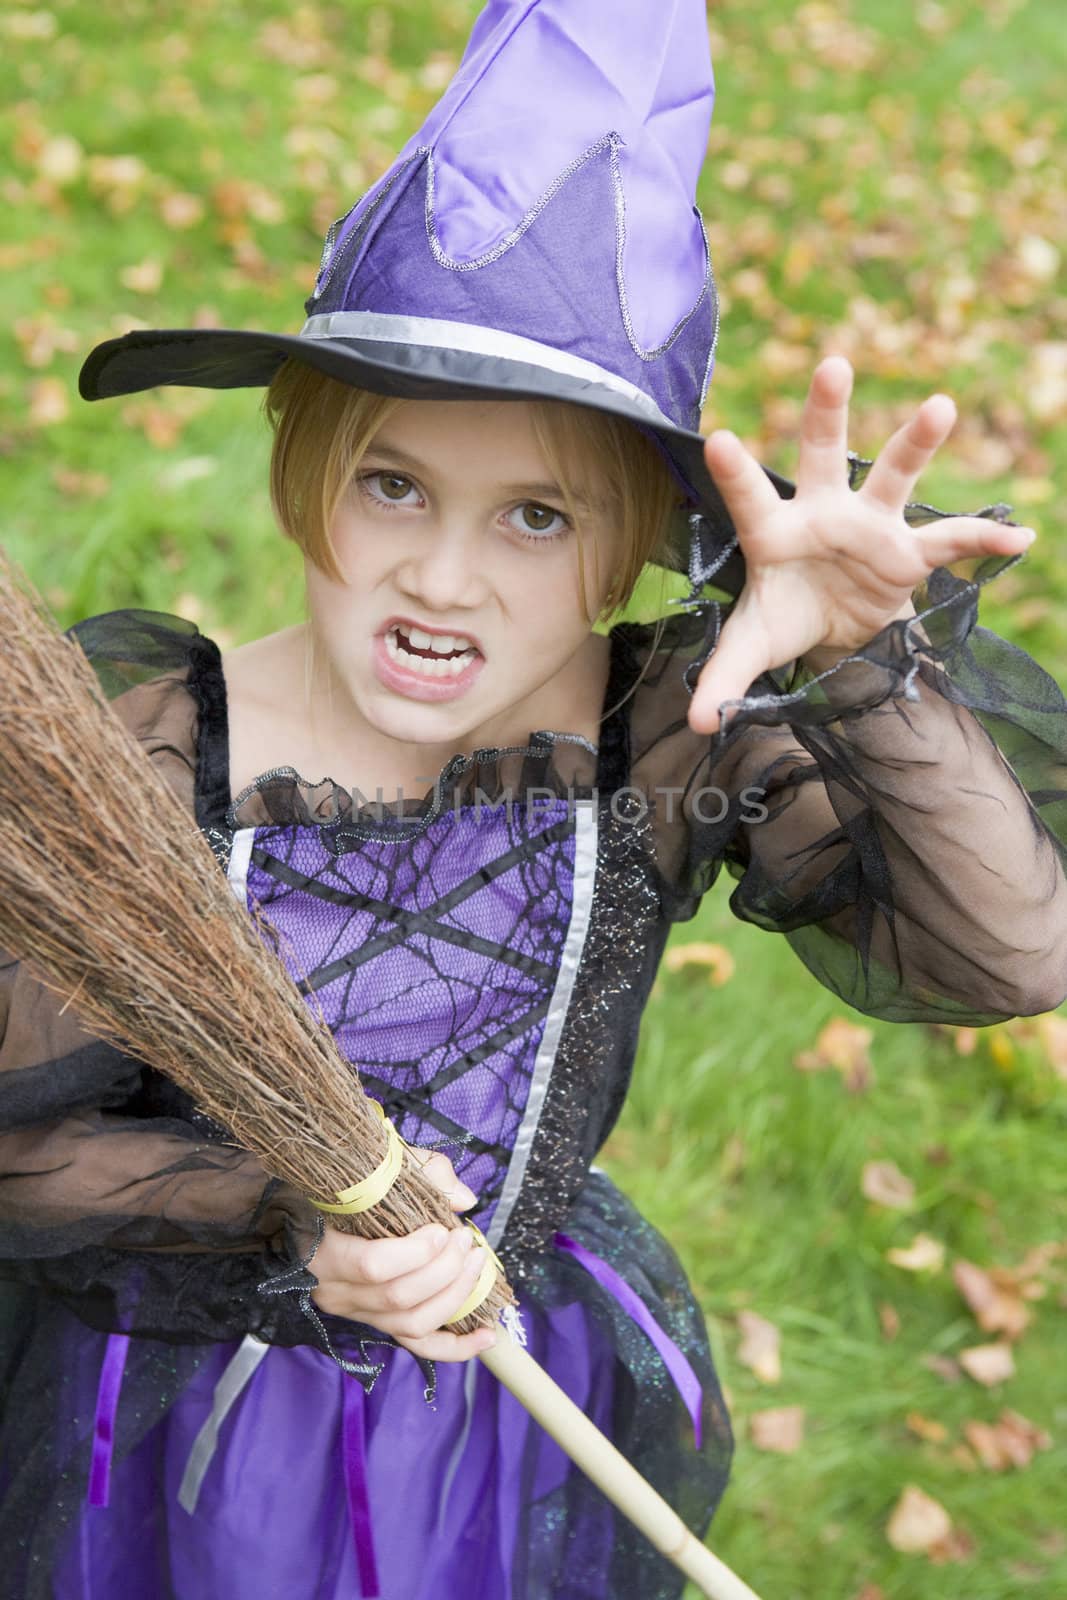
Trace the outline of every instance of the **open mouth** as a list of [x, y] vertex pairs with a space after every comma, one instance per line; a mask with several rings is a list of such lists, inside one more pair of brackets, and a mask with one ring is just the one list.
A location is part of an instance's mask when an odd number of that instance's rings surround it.
[[479, 655], [478, 649], [465, 636], [444, 634], [431, 635], [417, 628], [405, 628], [395, 624], [383, 635], [388, 656], [399, 665], [428, 678], [454, 678], [464, 671]]

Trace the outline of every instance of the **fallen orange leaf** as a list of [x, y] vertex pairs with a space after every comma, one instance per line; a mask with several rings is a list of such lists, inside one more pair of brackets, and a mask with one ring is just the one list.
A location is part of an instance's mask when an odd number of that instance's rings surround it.
[[908, 1413], [905, 1419], [906, 1425], [910, 1432], [927, 1442], [934, 1443], [944, 1443], [948, 1436], [948, 1430], [945, 1425], [914, 1411]]
[[890, 1249], [886, 1254], [886, 1258], [890, 1263], [907, 1271], [916, 1272], [937, 1272], [944, 1266], [945, 1248], [941, 1242], [924, 1233], [917, 1233], [910, 1246]]
[[915, 1186], [900, 1170], [895, 1164], [889, 1161], [868, 1162], [863, 1168], [861, 1187], [865, 1197], [875, 1203], [889, 1208], [907, 1210], [913, 1204], [915, 1196]]
[[979, 1421], [965, 1423], [963, 1433], [982, 1466], [992, 1471], [1002, 1471], [1027, 1467], [1035, 1452], [1050, 1449], [1052, 1440], [1049, 1435], [1020, 1414], [1005, 1409], [995, 1423], [989, 1424]]
[[797, 1053], [792, 1063], [800, 1071], [819, 1071], [829, 1068], [839, 1071], [850, 1091], [861, 1092], [869, 1088], [873, 1078], [873, 1069], [869, 1054], [869, 1046], [873, 1037], [872, 1030], [856, 1025], [846, 1018], [835, 1017], [823, 1027], [816, 1039], [813, 1050]]
[[1015, 1371], [1014, 1360], [1010, 1344], [999, 1342], [970, 1348], [959, 1352], [958, 1361], [963, 1370], [975, 1381], [986, 1387], [992, 1387], [1012, 1377]]
[[952, 1531], [952, 1520], [943, 1506], [915, 1485], [907, 1485], [903, 1491], [890, 1517], [886, 1531], [887, 1540], [892, 1547], [900, 1552], [929, 1554], [932, 1549], [947, 1541]]
[[145, 260], [122, 269], [119, 276], [123, 286], [139, 294], [154, 294], [160, 289], [163, 278], [163, 265], [157, 258], [146, 258]]
[[704, 942], [673, 945], [666, 951], [663, 964], [669, 972], [678, 972], [690, 966], [695, 966], [708, 969], [710, 983], [716, 987], [722, 986], [733, 977], [735, 970], [735, 961], [730, 951], [720, 944]]
[[52, 426], [65, 420], [69, 413], [69, 399], [66, 385], [60, 378], [44, 377], [30, 384], [28, 414], [29, 421], [32, 427]]
[[799, 1405], [755, 1412], [749, 1418], [750, 1437], [755, 1448], [767, 1452], [792, 1454], [799, 1450], [804, 1441], [806, 1414], [805, 1409]]
[[1007, 1339], [1016, 1339], [1032, 1320], [1017, 1283], [999, 1283], [987, 1272], [967, 1260], [958, 1260], [953, 1267], [953, 1276], [957, 1287], [982, 1330], [988, 1333], [1003, 1333]]
[[162, 196], [159, 202], [159, 209], [161, 217], [166, 226], [175, 230], [185, 230], [194, 226], [203, 218], [205, 209], [203, 200], [197, 195], [182, 191], [172, 191]]
[[893, 1305], [887, 1302], [881, 1302], [878, 1307], [878, 1315], [882, 1334], [885, 1339], [890, 1341], [896, 1339], [901, 1329], [901, 1319], [899, 1313]]
[[84, 162], [84, 150], [76, 139], [67, 135], [58, 135], [47, 140], [37, 156], [37, 170], [43, 178], [62, 187], [76, 181], [81, 174]]
[[961, 1370], [958, 1362], [949, 1357], [937, 1354], [928, 1354], [921, 1357], [921, 1364], [927, 1369], [947, 1383], [956, 1383], [960, 1381]]
[[742, 1337], [738, 1352], [738, 1360], [756, 1375], [763, 1383], [776, 1384], [781, 1378], [780, 1333], [776, 1326], [755, 1312], [743, 1310], [738, 1313], [738, 1326]]

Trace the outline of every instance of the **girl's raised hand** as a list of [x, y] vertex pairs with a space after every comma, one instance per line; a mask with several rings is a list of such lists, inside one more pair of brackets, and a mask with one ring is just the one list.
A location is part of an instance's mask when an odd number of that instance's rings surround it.
[[[492, 1346], [496, 1336], [488, 1328], [460, 1336], [444, 1328], [470, 1296], [486, 1258], [469, 1227], [450, 1229], [430, 1223], [408, 1235], [387, 1240], [365, 1240], [328, 1226], [309, 1266], [319, 1282], [310, 1297], [322, 1311], [381, 1329], [419, 1357], [436, 1361], [463, 1361]], [[422, 1174], [443, 1191], [457, 1213], [476, 1204], [476, 1195], [459, 1180], [446, 1156], [435, 1153], [422, 1163]]]
[[977, 517], [955, 516], [912, 528], [902, 515], [917, 480], [955, 424], [956, 409], [948, 395], [935, 394], [889, 439], [859, 490], [849, 488], [847, 438], [852, 367], [843, 356], [826, 357], [815, 370], [804, 408], [795, 499], [782, 500], [758, 463], [733, 433], [718, 430], [706, 441], [705, 458], [734, 522], [747, 570], [744, 588], [698, 681], [689, 710], [689, 723], [697, 732], [717, 731], [722, 703], [741, 698], [760, 674], [803, 657], [815, 672], [864, 645], [891, 621], [913, 615], [911, 592], [936, 567], [970, 556], [1019, 553], [1033, 541], [1033, 531]]

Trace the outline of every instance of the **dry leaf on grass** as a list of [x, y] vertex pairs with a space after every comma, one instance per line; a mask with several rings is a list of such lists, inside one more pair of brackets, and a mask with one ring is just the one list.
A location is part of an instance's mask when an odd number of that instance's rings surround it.
[[924, 1233], [917, 1233], [914, 1238], [911, 1245], [887, 1250], [886, 1259], [892, 1264], [904, 1270], [912, 1272], [933, 1272], [940, 1271], [944, 1264], [945, 1246], [939, 1241]]
[[737, 1359], [756, 1375], [763, 1383], [776, 1384], [781, 1378], [780, 1333], [776, 1326], [755, 1312], [743, 1310], [738, 1313], [737, 1320], [741, 1338]]
[[1002, 1342], [968, 1348], [958, 1353], [959, 1366], [975, 1381], [986, 1387], [992, 1387], [1012, 1377], [1015, 1371], [1014, 1359], [1010, 1345]]
[[890, 1517], [886, 1531], [887, 1540], [892, 1547], [900, 1552], [929, 1554], [931, 1550], [946, 1542], [952, 1533], [952, 1520], [943, 1506], [915, 1485], [907, 1485], [903, 1491]]
[[841, 1073], [843, 1081], [850, 1092], [858, 1093], [867, 1090], [873, 1081], [874, 1075], [868, 1050], [873, 1036], [872, 1030], [861, 1027], [842, 1017], [836, 1017], [826, 1024], [817, 1036], [812, 1050], [798, 1053], [793, 1059], [793, 1064], [798, 1070], [811, 1072], [833, 1069]]
[[901, 1319], [899, 1313], [891, 1303], [883, 1302], [878, 1305], [878, 1314], [881, 1331], [884, 1338], [890, 1341], [896, 1339], [901, 1329]]
[[58, 467], [53, 469], [52, 480], [58, 491], [67, 497], [81, 499], [96, 499], [107, 493], [110, 487], [110, 480], [106, 474], [94, 472], [83, 472], [68, 468]]
[[1067, 1242], [1057, 1241], [1047, 1241], [1030, 1249], [1019, 1264], [1013, 1269], [1001, 1268], [993, 1269], [992, 1275], [998, 1283], [1006, 1278], [1023, 1284], [1024, 1297], [1030, 1299], [1038, 1298], [1039, 1294], [1035, 1292], [1035, 1286], [1031, 1281], [1046, 1273], [1053, 1263], [1067, 1258]]
[[[1050, 1065], [1058, 1077], [1067, 1080], [1067, 1019], [1054, 1014], [1049, 1014], [1038, 1019], [1037, 1030]], [[1067, 374], [1064, 378], [1064, 406], [1067, 411]]]
[[69, 398], [66, 384], [60, 378], [46, 377], [30, 383], [29, 390], [28, 418], [31, 425], [36, 428], [55, 425], [66, 420], [69, 413]]
[[1008, 1340], [1018, 1338], [1032, 1319], [1025, 1304], [1020, 1282], [1010, 1274], [999, 1274], [999, 1281], [990, 1273], [966, 1260], [958, 1260], [953, 1267], [953, 1280], [983, 1332], [1002, 1333]]
[[907, 1414], [905, 1420], [908, 1430], [926, 1442], [935, 1443], [944, 1443], [948, 1437], [948, 1430], [945, 1425], [920, 1413], [912, 1411]]
[[875, 1204], [894, 1209], [909, 1209], [914, 1202], [915, 1187], [912, 1181], [906, 1177], [894, 1163], [889, 1161], [867, 1162], [863, 1169], [861, 1186], [864, 1196]]
[[1050, 1449], [1052, 1441], [1049, 1434], [1018, 1413], [1005, 1409], [995, 1423], [989, 1424], [979, 1421], [964, 1423], [963, 1433], [978, 1460], [987, 1470], [1000, 1471], [1025, 1468], [1036, 1452]]
[[36, 163], [39, 174], [50, 182], [62, 187], [75, 182], [81, 175], [85, 158], [83, 147], [76, 139], [68, 135], [57, 135], [47, 140], [39, 152]]
[[74, 330], [59, 326], [49, 313], [38, 316], [14, 319], [12, 330], [24, 363], [31, 368], [44, 368], [50, 364], [57, 352], [72, 353], [80, 348], [81, 340]]
[[187, 230], [201, 221], [205, 213], [205, 205], [202, 197], [189, 192], [174, 190], [163, 195], [159, 201], [159, 210], [161, 218], [167, 227], [174, 230]]
[[781, 1408], [769, 1409], [754, 1413], [749, 1417], [749, 1429], [751, 1441], [755, 1448], [768, 1452], [792, 1454], [799, 1450], [804, 1441], [806, 1414], [805, 1409], [799, 1405]]
[[975, 1544], [973, 1538], [963, 1530], [954, 1527], [946, 1539], [930, 1548], [927, 1554], [932, 1565], [941, 1565], [951, 1562], [962, 1562], [967, 1560], [974, 1554]]
[[961, 1370], [958, 1362], [949, 1357], [937, 1354], [929, 1354], [921, 1357], [921, 1365], [949, 1384], [960, 1382]]
[[154, 294], [160, 289], [163, 279], [163, 264], [159, 259], [151, 257], [122, 269], [118, 275], [123, 286], [139, 294]]
[[690, 966], [706, 969], [711, 984], [715, 987], [722, 986], [734, 976], [735, 960], [729, 950], [719, 944], [703, 942], [672, 945], [665, 954], [663, 964], [669, 972], [679, 972]]

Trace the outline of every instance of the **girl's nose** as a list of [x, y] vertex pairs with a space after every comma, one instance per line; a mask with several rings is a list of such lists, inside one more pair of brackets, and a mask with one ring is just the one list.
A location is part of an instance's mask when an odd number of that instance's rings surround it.
[[456, 607], [467, 609], [481, 605], [488, 596], [487, 556], [482, 539], [459, 528], [448, 528], [439, 522], [436, 526], [419, 528], [397, 567], [396, 580], [400, 590], [429, 609], [443, 612]]

